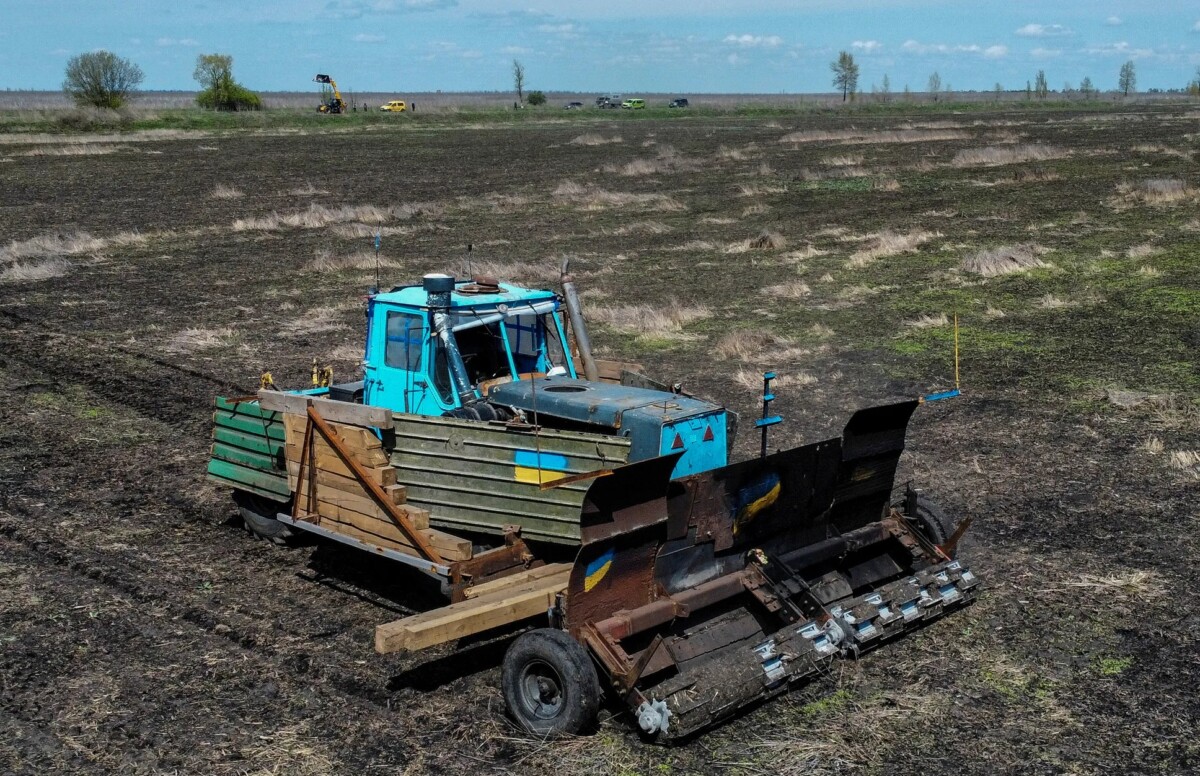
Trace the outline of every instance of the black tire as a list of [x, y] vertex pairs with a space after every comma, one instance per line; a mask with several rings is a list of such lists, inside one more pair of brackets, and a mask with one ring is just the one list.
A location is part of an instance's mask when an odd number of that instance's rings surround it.
[[595, 667], [586, 650], [563, 631], [545, 628], [523, 634], [507, 649], [502, 668], [502, 691], [510, 715], [525, 731], [543, 737], [554, 735], [569, 735], [578, 733], [595, 720], [600, 700], [600, 686]]
[[[943, 547], [956, 530], [955, 524], [948, 518], [937, 504], [923, 494], [916, 494], [915, 499], [908, 500], [905, 512], [913, 526], [927, 539], [939, 548]], [[951, 557], [956, 556], [956, 549], [946, 553]]]
[[247, 531], [258, 538], [265, 540], [277, 545], [287, 545], [295, 535], [291, 527], [275, 518], [278, 512], [287, 510], [287, 503], [274, 501], [245, 491], [234, 491], [233, 498]]

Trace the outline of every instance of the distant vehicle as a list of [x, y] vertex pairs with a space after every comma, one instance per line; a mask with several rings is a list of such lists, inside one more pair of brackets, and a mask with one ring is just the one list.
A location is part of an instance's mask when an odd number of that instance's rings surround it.
[[598, 97], [595, 102], [596, 107], [601, 108], [609, 108], [613, 109], [621, 107], [621, 96], [617, 94], [613, 94], [611, 95], [603, 95]]
[[564, 105], [564, 109], [569, 110], [577, 110], [583, 108], [583, 103], [578, 101], [569, 102]]
[[313, 80], [318, 83], [329, 85], [328, 95], [328, 99], [317, 108], [318, 112], [326, 114], [341, 114], [347, 112], [349, 107], [341, 95], [335, 80], [327, 74], [317, 74]]
[[689, 107], [689, 102], [687, 98], [676, 98], [671, 101], [668, 106], [670, 108], [685, 108]]
[[626, 109], [645, 109], [646, 104], [644, 99], [636, 98], [632, 98], [626, 100], [621, 103], [621, 108]]
[[389, 112], [405, 112], [407, 108], [406, 102], [402, 100], [392, 100], [380, 106], [379, 110]]

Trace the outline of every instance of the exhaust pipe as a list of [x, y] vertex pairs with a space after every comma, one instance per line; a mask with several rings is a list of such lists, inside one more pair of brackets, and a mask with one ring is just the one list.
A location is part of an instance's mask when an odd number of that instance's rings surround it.
[[453, 276], [435, 273], [423, 276], [422, 285], [427, 294], [428, 304], [432, 312], [434, 332], [446, 351], [450, 379], [461, 404], [465, 406], [475, 402], [478, 398], [475, 389], [471, 384], [460, 352], [451, 330], [449, 311], [455, 281]]
[[568, 274], [569, 264], [569, 258], [562, 263], [561, 278], [564, 300], [575, 336], [576, 342], [583, 365], [585, 377], [588, 381], [599, 382], [599, 376], [597, 367], [593, 357], [590, 340], [582, 313], [578, 293], [572, 276]]

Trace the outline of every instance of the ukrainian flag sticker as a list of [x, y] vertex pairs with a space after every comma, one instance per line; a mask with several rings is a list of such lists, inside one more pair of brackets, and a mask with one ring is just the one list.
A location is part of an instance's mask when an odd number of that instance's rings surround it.
[[514, 455], [514, 479], [518, 482], [541, 485], [561, 478], [568, 473], [569, 465], [567, 458], [561, 454], [535, 451], [536, 450], [515, 450]]
[[591, 591], [606, 575], [611, 568], [614, 556], [614, 552], [612, 548], [608, 548], [605, 552], [595, 559], [587, 564], [585, 571], [585, 575], [584, 588], [585, 592]]

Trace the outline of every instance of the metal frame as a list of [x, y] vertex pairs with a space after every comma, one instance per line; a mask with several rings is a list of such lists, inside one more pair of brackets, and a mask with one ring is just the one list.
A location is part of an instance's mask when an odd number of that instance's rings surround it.
[[449, 579], [451, 574], [450, 567], [446, 565], [433, 563], [421, 558], [396, 551], [378, 547], [330, 530], [307, 521], [294, 519], [286, 513], [278, 513], [275, 518], [289, 525], [318, 535], [336, 541], [403, 563], [431, 576]]

